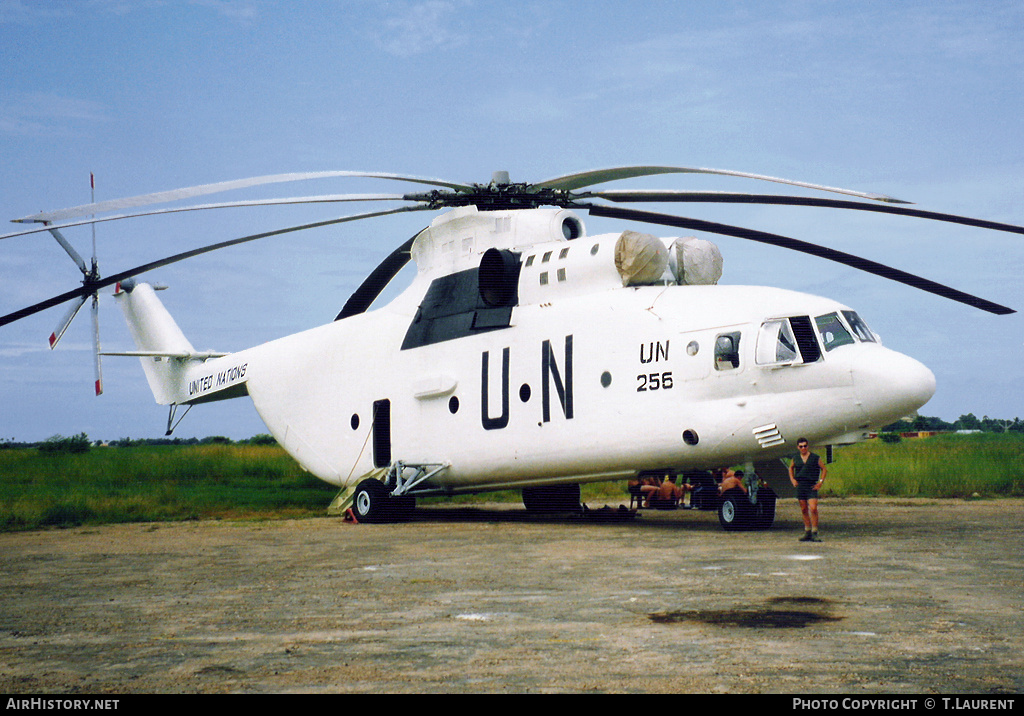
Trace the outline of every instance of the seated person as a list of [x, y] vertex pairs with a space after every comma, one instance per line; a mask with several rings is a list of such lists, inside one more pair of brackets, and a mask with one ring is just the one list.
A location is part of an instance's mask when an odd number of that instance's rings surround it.
[[681, 486], [677, 485], [677, 475], [670, 475], [666, 480], [661, 483], [657, 493], [652, 494], [653, 497], [666, 503], [676, 504], [683, 499], [686, 493], [692, 490], [692, 485], [685, 483]]
[[644, 475], [637, 479], [628, 481], [628, 487], [630, 494], [634, 494], [641, 498], [643, 507], [649, 507], [650, 500], [651, 496], [658, 492], [660, 488], [661, 482], [656, 476]]
[[717, 483], [711, 471], [699, 470], [690, 470], [683, 474], [684, 481], [692, 487], [688, 490], [691, 494], [690, 507], [697, 509], [706, 509], [717, 504]]
[[747, 490], [743, 480], [744, 475], [743, 471], [736, 471], [726, 468], [723, 472], [721, 481], [718, 486], [719, 494], [723, 494], [728, 490], [737, 487], [746, 494]]

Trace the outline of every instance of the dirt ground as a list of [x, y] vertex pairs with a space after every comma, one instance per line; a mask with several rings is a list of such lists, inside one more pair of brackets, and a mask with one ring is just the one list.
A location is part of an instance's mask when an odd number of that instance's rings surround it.
[[388, 525], [353, 525], [334, 518], [288, 521], [139, 524], [0, 535], [0, 693], [562, 692], [881, 693], [1021, 693], [1024, 689], [1024, 500], [973, 501], [834, 499], [822, 502], [822, 544], [799, 543], [802, 526], [794, 500], [781, 501], [776, 527], [768, 532], [724, 533], [710, 511], [645, 512], [634, 520], [530, 518], [518, 505], [420, 508], [410, 522]]

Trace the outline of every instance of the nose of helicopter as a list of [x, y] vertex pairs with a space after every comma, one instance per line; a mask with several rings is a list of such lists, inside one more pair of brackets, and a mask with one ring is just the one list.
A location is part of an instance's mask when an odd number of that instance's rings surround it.
[[852, 370], [855, 388], [863, 409], [871, 417], [871, 424], [884, 425], [911, 414], [927, 403], [934, 394], [936, 386], [935, 376], [925, 365], [910, 357], [885, 348], [879, 347], [864, 354]]

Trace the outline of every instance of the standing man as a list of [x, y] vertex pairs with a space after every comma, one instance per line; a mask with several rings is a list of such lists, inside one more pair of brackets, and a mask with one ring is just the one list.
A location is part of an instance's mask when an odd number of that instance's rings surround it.
[[797, 489], [797, 496], [800, 506], [806, 534], [799, 541], [821, 542], [818, 536], [818, 492], [827, 474], [826, 463], [817, 455], [810, 452], [808, 441], [801, 437], [797, 442], [798, 454], [790, 464], [789, 473], [791, 482]]

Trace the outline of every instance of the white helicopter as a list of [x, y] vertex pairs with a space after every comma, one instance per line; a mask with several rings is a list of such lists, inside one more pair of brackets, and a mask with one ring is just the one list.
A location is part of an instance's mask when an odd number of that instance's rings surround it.
[[[1, 326], [63, 302], [74, 302], [49, 341], [54, 346], [82, 304], [104, 287], [113, 286], [137, 347], [133, 351], [101, 352], [95, 333], [96, 391], [102, 392], [99, 355], [137, 356], [158, 404], [169, 406], [168, 435], [180, 407], [249, 395], [271, 434], [307, 471], [342, 489], [331, 507], [363, 521], [381, 521], [408, 514], [417, 497], [520, 488], [527, 509], [580, 509], [580, 484], [747, 463], [749, 490], [729, 491], [713, 504], [725, 529], [772, 526], [776, 493], [758, 478], [779, 467], [801, 436], [820, 446], [852, 443], [923, 406], [935, 392], [935, 377], [922, 363], [884, 347], [855, 311], [832, 300], [777, 288], [718, 285], [722, 255], [709, 240], [657, 237], [632, 231], [589, 236], [578, 213], [752, 239], [836, 261], [997, 314], [1013, 313], [1011, 309], [890, 267], [795, 239], [732, 226], [608, 205], [604, 202], [708, 202], [819, 206], [898, 214], [1019, 233], [1022, 227], [909, 208], [889, 197], [728, 170], [643, 166], [589, 171], [532, 184], [514, 183], [501, 171], [487, 184], [465, 184], [384, 173], [348, 172], [274, 175], [91, 204], [15, 220], [39, 225], [0, 238], [50, 231], [85, 275], [81, 287], [0, 318]], [[400, 212], [448, 209], [391, 254], [358, 288], [332, 323], [235, 353], [196, 351], [163, 306], [152, 287], [133, 278], [138, 274], [220, 248], [294, 231]], [[151, 214], [250, 205], [343, 201], [402, 201], [403, 206], [256, 234], [207, 246], [101, 278], [94, 258], [88, 266], [59, 232], [63, 228]], [[433, 188], [425, 193], [336, 195], [198, 205], [140, 212], [137, 207], [263, 184], [337, 177], [362, 177], [419, 183]], [[676, 173], [712, 174], [762, 180], [856, 197], [852, 199], [688, 191], [592, 190], [593, 185], [627, 178]], [[410, 258], [419, 270], [411, 285], [384, 307], [368, 308]]]

